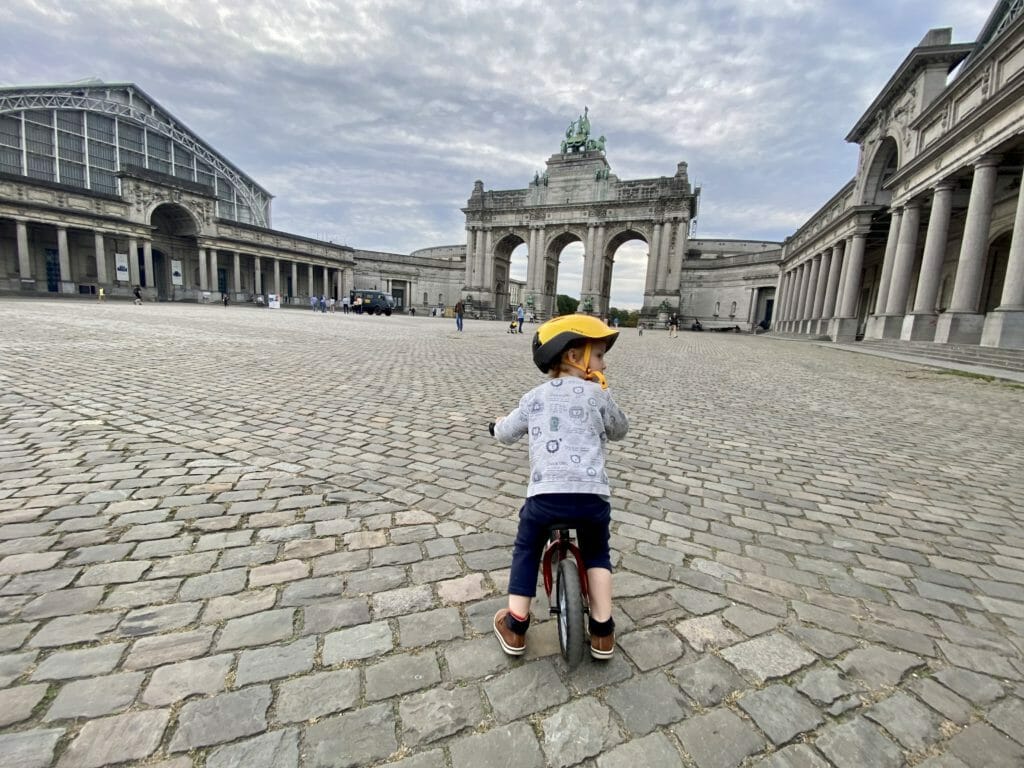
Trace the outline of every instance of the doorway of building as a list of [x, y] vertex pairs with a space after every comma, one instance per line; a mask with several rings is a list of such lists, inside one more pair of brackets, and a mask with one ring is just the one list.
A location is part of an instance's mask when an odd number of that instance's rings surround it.
[[764, 320], [767, 327], [771, 327], [772, 317], [773, 317], [774, 299], [767, 299], [765, 305], [765, 311]]
[[154, 275], [154, 279], [158, 302], [168, 300], [167, 269], [166, 259], [162, 251], [153, 248], [152, 255], [152, 260]]
[[46, 266], [47, 288], [48, 292], [58, 292], [61, 278], [59, 259], [59, 254], [57, 249], [45, 249], [46, 261]]

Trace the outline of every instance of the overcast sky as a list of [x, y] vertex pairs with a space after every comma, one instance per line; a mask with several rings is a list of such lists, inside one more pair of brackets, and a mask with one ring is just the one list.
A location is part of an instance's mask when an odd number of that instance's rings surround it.
[[[691, 179], [703, 187], [697, 237], [783, 240], [821, 206], [855, 171], [856, 149], [843, 138], [913, 46], [933, 27], [953, 27], [956, 42], [973, 41], [995, 0], [594, 0], [572, 3], [547, 0], [390, 2], [147, 0], [8, 0], [0, 33], [0, 75], [6, 85], [60, 83], [87, 78], [133, 82], [274, 195], [273, 227], [367, 249], [400, 252], [465, 241], [463, 208], [477, 178], [489, 189], [522, 189], [557, 148], [568, 122], [589, 105], [593, 135], [605, 134], [611, 171], [623, 179], [672, 176], [678, 161], [687, 160]], [[613, 274], [612, 303], [623, 307], [641, 303], [646, 248], [638, 243], [621, 248]], [[579, 247], [564, 251], [558, 291], [578, 295], [582, 262]], [[513, 274], [525, 275], [525, 256], [516, 252]]]

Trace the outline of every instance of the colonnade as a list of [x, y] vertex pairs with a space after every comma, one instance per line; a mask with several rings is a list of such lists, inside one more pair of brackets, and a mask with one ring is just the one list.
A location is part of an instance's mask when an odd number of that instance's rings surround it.
[[[1018, 194], [1007, 269], [998, 308], [986, 314], [981, 305], [1000, 155], [985, 155], [974, 162], [966, 218], [949, 306], [939, 314], [940, 292], [956, 183], [951, 179], [943, 179], [926, 192], [893, 206], [875, 300], [864, 331], [865, 338], [1024, 348], [1024, 195]], [[833, 340], [851, 340], [855, 334], [864, 247], [864, 232], [833, 246], [830, 252], [817, 253], [786, 269], [780, 277], [781, 305], [779, 331], [791, 333], [832, 336]], [[830, 286], [837, 280], [842, 298], [837, 309], [830, 300]], [[926, 211], [929, 217], [922, 250], [918, 250], [921, 220]], [[916, 289], [912, 282], [920, 251], [921, 255]]]
[[[32, 224], [55, 227], [59, 276], [58, 293], [79, 293], [79, 285], [94, 285], [112, 294], [120, 287], [126, 294], [136, 285], [154, 297], [158, 282], [154, 267], [154, 241], [152, 237], [136, 232], [93, 230], [95, 277], [89, 274], [87, 280], [76, 279], [68, 233], [70, 228], [80, 232], [82, 228], [18, 218], [14, 220], [19, 277], [23, 290], [37, 290], [28, 227]], [[171, 274], [170, 284], [178, 288], [181, 295], [187, 296], [190, 291], [220, 292], [219, 269], [231, 263], [225, 290], [237, 299], [246, 295], [243, 262], [253, 261], [244, 268], [251, 269], [253, 294], [273, 293], [282, 295], [282, 261], [291, 268], [292, 297], [300, 296], [299, 267], [305, 266], [308, 289], [305, 296], [313, 295], [315, 291], [342, 296], [354, 286], [352, 266], [334, 267], [275, 257], [264, 257], [235, 250], [217, 248], [215, 243], [199, 239], [197, 251], [198, 263], [198, 287], [187, 277], [192, 271], [183, 267], [180, 287]], [[109, 275], [107, 257], [108, 237], [127, 243], [128, 275]], [[271, 284], [264, 287], [263, 260], [272, 261]], [[171, 272], [171, 264], [166, 262], [163, 268]], [[168, 262], [173, 260], [172, 254], [166, 254]]]

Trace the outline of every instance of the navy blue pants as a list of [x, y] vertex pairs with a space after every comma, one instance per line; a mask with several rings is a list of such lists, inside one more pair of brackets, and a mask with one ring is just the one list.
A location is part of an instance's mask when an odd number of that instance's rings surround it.
[[611, 510], [609, 501], [595, 494], [543, 494], [528, 497], [521, 510], [517, 535], [515, 540], [508, 592], [513, 595], [535, 597], [540, 560], [552, 526], [560, 523], [576, 530], [576, 540], [580, 548], [586, 568], [611, 568], [609, 543]]

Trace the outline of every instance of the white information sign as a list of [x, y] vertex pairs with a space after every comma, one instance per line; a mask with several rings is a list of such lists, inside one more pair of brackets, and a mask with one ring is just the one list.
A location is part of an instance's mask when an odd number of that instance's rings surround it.
[[280, 308], [280, 294], [268, 294], [268, 307], [272, 309]]
[[182, 261], [171, 259], [171, 272], [173, 285], [178, 286], [183, 286], [183, 280]]
[[130, 281], [130, 275], [128, 257], [128, 253], [115, 253], [115, 264], [116, 280], [119, 282], [124, 282], [126, 283]]

